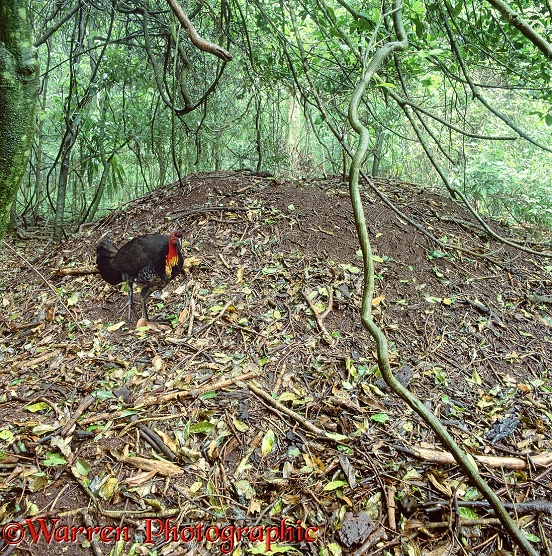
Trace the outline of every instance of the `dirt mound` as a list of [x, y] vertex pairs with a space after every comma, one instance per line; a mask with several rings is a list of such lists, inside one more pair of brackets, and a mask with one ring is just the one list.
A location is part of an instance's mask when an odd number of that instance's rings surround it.
[[[190, 544], [163, 534], [149, 538], [150, 517], [189, 529], [201, 523], [217, 527], [261, 527], [294, 524], [296, 536], [317, 527], [317, 545], [304, 537], [294, 539], [297, 551], [353, 554], [372, 538], [371, 554], [401, 544], [403, 552], [447, 549], [451, 502], [461, 519], [479, 519], [452, 530], [481, 555], [511, 546], [478, 494], [452, 466], [438, 462], [435, 436], [416, 415], [388, 392], [377, 371], [373, 341], [361, 326], [359, 312], [362, 287], [361, 259], [346, 186], [336, 179], [289, 183], [239, 172], [201, 174], [132, 202], [60, 246], [7, 238], [19, 256], [4, 248], [1, 255], [0, 378], [4, 392], [0, 401], [0, 449], [6, 453], [0, 472], [0, 502], [4, 523], [39, 516], [70, 526], [129, 526], [124, 554], [137, 542], [137, 555], [157, 547], [158, 554], [186, 553]], [[486, 478], [505, 500], [523, 503], [546, 498], [550, 491], [551, 436], [552, 264], [500, 244], [476, 227], [461, 205], [411, 184], [379, 179], [375, 184], [402, 210], [450, 248], [443, 251], [389, 208], [370, 189], [365, 192], [365, 210], [376, 260], [375, 318], [389, 338], [393, 366], [401, 380], [446, 423], [459, 444], [476, 456], [488, 456]], [[119, 243], [143, 233], [166, 233], [179, 228], [187, 241], [185, 273], [150, 301], [150, 318], [169, 323], [152, 330], [130, 330], [120, 321], [126, 293], [102, 282], [98, 274], [59, 275], [59, 269], [81, 269], [93, 264], [96, 243], [106, 234]], [[33, 543], [30, 524], [23, 546], [30, 554], [82, 554], [83, 533], [73, 542]], [[550, 520], [541, 511], [525, 530], [535, 539], [552, 535]], [[193, 537], [197, 554], [221, 554], [222, 544]], [[496, 469], [492, 457], [507, 456], [510, 468]], [[107, 554], [114, 542], [97, 541], [96, 549]], [[244, 533], [243, 550], [251, 546], [251, 537]], [[89, 507], [87, 522], [77, 510]]]

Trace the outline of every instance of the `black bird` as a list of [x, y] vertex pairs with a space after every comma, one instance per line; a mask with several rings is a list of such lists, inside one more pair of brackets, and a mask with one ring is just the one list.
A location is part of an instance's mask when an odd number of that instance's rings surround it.
[[128, 321], [130, 322], [133, 297], [133, 284], [136, 283], [142, 286], [141, 299], [142, 316], [147, 322], [148, 318], [146, 303], [151, 293], [162, 289], [174, 278], [180, 273], [183, 264], [182, 249], [182, 232], [174, 231], [170, 235], [148, 234], [137, 237], [124, 244], [119, 250], [110, 238], [103, 239], [97, 246], [97, 264], [99, 272], [105, 281], [114, 285], [124, 282], [128, 284], [129, 289], [128, 310]]

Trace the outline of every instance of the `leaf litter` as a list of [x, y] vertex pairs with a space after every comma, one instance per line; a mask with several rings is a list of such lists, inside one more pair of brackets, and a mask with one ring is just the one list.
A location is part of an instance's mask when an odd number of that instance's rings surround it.
[[[277, 526], [283, 521], [317, 529], [316, 542], [272, 542], [272, 552], [311, 554], [453, 554], [462, 544], [479, 554], [506, 553], [514, 548], [480, 495], [445, 457], [432, 431], [388, 390], [378, 373], [373, 342], [360, 323], [362, 266], [345, 184], [334, 178], [310, 181], [279, 181], [242, 172], [197, 174], [122, 207], [59, 246], [29, 234], [29, 239], [5, 238], [23, 259], [4, 249], [0, 258], [0, 352], [2, 391], [0, 399], [0, 523], [53, 517], [68, 525], [129, 526], [132, 537], [122, 544], [79, 541], [47, 545], [44, 538], [20, 545], [30, 554], [116, 554], [221, 554], [221, 541], [182, 543], [160, 535], [144, 545], [146, 518], [171, 519], [174, 526]], [[376, 261], [375, 319], [388, 336], [394, 374], [434, 411], [462, 447], [478, 460], [487, 480], [507, 503], [515, 504], [520, 525], [538, 549], [550, 551], [552, 447], [551, 322], [552, 267], [543, 259], [518, 253], [470, 225], [465, 211], [456, 203], [415, 185], [380, 179], [376, 183], [392, 201], [449, 246], [449, 252], [440, 251], [367, 191], [364, 204]], [[119, 242], [144, 233], [166, 233], [180, 228], [186, 240], [184, 272], [151, 300], [152, 323], [137, 322], [129, 329], [119, 313], [127, 293], [104, 283], [92, 270], [96, 243], [104, 234]], [[267, 553], [266, 544], [245, 539], [233, 546], [234, 554]], [[453, 249], [456, 245], [490, 255], [498, 264]], [[511, 231], [495, 222], [503, 235]]]

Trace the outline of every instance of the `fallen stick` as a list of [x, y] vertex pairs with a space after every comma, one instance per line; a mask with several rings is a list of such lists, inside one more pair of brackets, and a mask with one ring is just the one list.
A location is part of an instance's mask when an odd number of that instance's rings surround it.
[[[518, 470], [527, 469], [529, 465], [528, 460], [514, 457], [510, 458], [506, 457], [499, 457], [470, 454], [476, 462], [491, 467], [500, 467], [512, 470]], [[407, 448], [395, 446], [397, 450], [408, 454], [423, 460], [439, 464], [457, 464], [454, 458], [449, 452], [442, 452], [429, 449], [417, 448]], [[552, 464], [552, 452], [545, 452], [534, 456], [530, 456], [530, 463], [537, 467], [546, 467]]]
[[291, 417], [306, 429], [318, 436], [322, 438], [328, 438], [324, 430], [317, 427], [299, 414], [295, 412], [276, 400], [268, 393], [251, 383], [246, 384], [250, 390], [269, 404], [275, 409]]
[[137, 409], [154, 405], [160, 405], [178, 399], [192, 397], [197, 397], [207, 392], [219, 390], [228, 386], [234, 385], [237, 382], [246, 381], [259, 375], [262, 371], [255, 371], [227, 379], [216, 383], [208, 384], [202, 387], [191, 390], [182, 390], [162, 395], [155, 395], [147, 396], [132, 406]]
[[56, 269], [53, 273], [54, 276], [81, 275], [96, 274], [99, 272], [96, 266], [92, 265], [87, 266], [73, 267], [61, 267]]
[[308, 296], [307, 291], [302, 291], [302, 294], [309, 306], [314, 315], [320, 330], [326, 342], [331, 346], [335, 345], [336, 341], [331, 335], [324, 324], [323, 319], [331, 312], [333, 303], [333, 288], [329, 285], [326, 286], [328, 294], [328, 304], [326, 309], [321, 313], [319, 313], [313, 303]]

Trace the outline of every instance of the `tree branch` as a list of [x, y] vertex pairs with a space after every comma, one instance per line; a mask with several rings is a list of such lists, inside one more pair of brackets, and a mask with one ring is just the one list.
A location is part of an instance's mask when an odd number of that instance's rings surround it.
[[526, 21], [503, 0], [487, 0], [493, 7], [501, 13], [503, 17], [507, 20], [508, 24], [514, 27], [549, 58], [552, 59], [552, 45], [542, 36]]
[[[545, 151], [552, 152], [552, 148], [538, 142], [533, 139], [513, 122], [510, 118], [501, 112], [494, 108], [480, 92], [474, 83], [467, 69], [461, 52], [457, 42], [454, 38], [453, 34], [445, 14], [441, 5], [438, 4], [443, 24], [451, 45], [453, 53], [454, 53], [464, 76], [469, 86], [474, 98], [478, 100], [493, 114], [500, 119], [509, 127], [515, 131], [521, 137]], [[452, 16], [449, 4], [446, 1], [445, 4], [451, 18]]]
[[37, 48], [46, 42], [49, 38], [52, 35], [66, 22], [81, 8], [83, 4], [82, 0], [79, 1], [70, 11], [51, 27], [46, 31], [35, 41], [33, 46]]
[[167, 0], [168, 3], [171, 9], [180, 22], [184, 29], [186, 29], [192, 43], [201, 50], [212, 54], [227, 62], [232, 60], [232, 55], [227, 50], [216, 44], [203, 39], [197, 32], [195, 28], [177, 1], [178, 0]]

